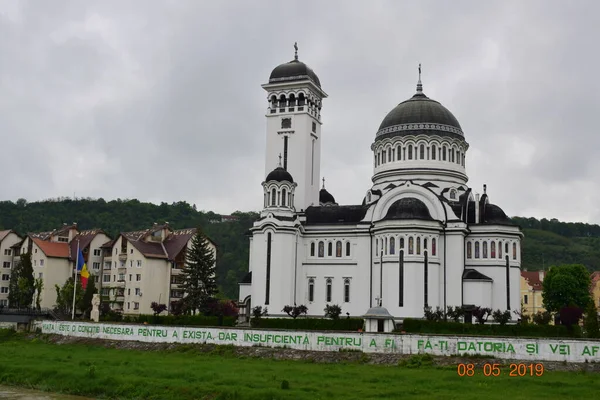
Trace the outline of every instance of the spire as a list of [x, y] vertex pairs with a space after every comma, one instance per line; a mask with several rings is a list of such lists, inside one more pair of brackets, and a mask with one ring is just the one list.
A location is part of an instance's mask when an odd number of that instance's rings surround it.
[[486, 193], [487, 185], [485, 184], [483, 184], [483, 191], [485, 195]]
[[325, 178], [324, 177], [322, 178], [323, 184], [322, 189], [325, 189]]
[[278, 166], [280, 169], [282, 166], [282, 162], [281, 164], [282, 156], [280, 152], [278, 159], [279, 157], [279, 161]]
[[295, 55], [295, 59], [297, 62], [298, 58], [298, 49], [297, 42], [294, 43]]
[[419, 75], [418, 76], [417, 89], [417, 93], [422, 93], [421, 73], [421, 64], [419, 63], [418, 71]]

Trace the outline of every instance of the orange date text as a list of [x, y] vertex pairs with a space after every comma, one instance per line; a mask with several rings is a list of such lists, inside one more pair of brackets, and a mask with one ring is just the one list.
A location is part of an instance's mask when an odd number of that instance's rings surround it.
[[476, 375], [490, 377], [506, 376], [513, 377], [535, 376], [539, 377], [544, 374], [544, 366], [540, 363], [533, 364], [521, 363], [513, 363], [508, 365], [492, 364], [487, 363], [482, 366], [476, 366], [473, 364], [466, 364], [462, 363], [457, 365], [457, 374], [461, 377], [471, 377]]

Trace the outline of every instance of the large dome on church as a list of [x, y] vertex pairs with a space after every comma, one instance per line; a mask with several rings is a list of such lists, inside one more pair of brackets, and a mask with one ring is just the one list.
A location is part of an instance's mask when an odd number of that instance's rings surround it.
[[313, 81], [318, 87], [321, 87], [319, 78], [313, 70], [304, 63], [296, 59], [289, 62], [279, 65], [272, 71], [269, 79], [269, 83], [288, 82], [309, 79]]
[[386, 115], [379, 128], [375, 140], [389, 137], [422, 134], [436, 134], [442, 136], [452, 136], [464, 139], [462, 129], [457, 119], [448, 109], [438, 102], [428, 97], [418, 89], [416, 94], [411, 98], [399, 104]]

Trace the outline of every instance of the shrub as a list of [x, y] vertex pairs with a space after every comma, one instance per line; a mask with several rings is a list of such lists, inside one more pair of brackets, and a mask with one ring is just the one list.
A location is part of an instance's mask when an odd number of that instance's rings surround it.
[[235, 326], [236, 319], [233, 317], [208, 316], [200, 315], [139, 315], [133, 322], [155, 324], [159, 325], [180, 326]]
[[575, 325], [577, 325], [583, 314], [582, 309], [576, 306], [571, 306], [567, 307], [560, 308], [559, 314], [560, 322], [561, 324], [569, 327]]
[[600, 338], [600, 333], [598, 317], [598, 313], [595, 305], [593, 301], [589, 303], [589, 304], [586, 310], [586, 314], [584, 322], [584, 326], [586, 333], [587, 338]]
[[348, 331], [356, 331], [363, 328], [364, 323], [363, 319], [357, 318], [330, 319], [308, 318], [297, 319], [283, 318], [260, 318], [251, 320], [251, 326], [255, 328], [293, 329], [296, 330], [325, 330]]
[[340, 314], [341, 315], [342, 311], [341, 307], [338, 305], [326, 305], [325, 310], [324, 308], [325, 316], [325, 317], [330, 318], [335, 320], [339, 319]]
[[151, 306], [152, 311], [153, 309], [154, 315], [158, 315], [167, 309], [167, 308], [166, 304], [158, 304], [157, 302], [153, 302], [152, 301]]
[[487, 308], [476, 307], [472, 312], [472, 314], [476, 319], [479, 324], [485, 324], [487, 321], [492, 312], [492, 310], [491, 309], [486, 307]]
[[549, 325], [552, 319], [552, 314], [548, 311], [541, 312], [541, 311], [533, 315], [532, 318], [533, 322], [538, 325]]
[[170, 309], [171, 314], [177, 316], [182, 315], [185, 311], [185, 304], [183, 300], [181, 299], [182, 300], [172, 301], [171, 304], [171, 311]]
[[282, 311], [286, 313], [291, 317], [294, 319], [303, 314], [306, 315], [308, 311], [308, 309], [305, 305], [293, 306], [285, 305]]
[[435, 312], [434, 310], [433, 312], [431, 307], [424, 307], [424, 314], [425, 318], [429, 321], [439, 321], [443, 320], [443, 310], [439, 308], [441, 307], [436, 307]]
[[447, 311], [446, 313], [447, 319], [453, 320], [451, 321], [455, 322], [459, 322], [460, 318], [464, 316], [464, 309], [460, 306], [452, 307], [454, 306], [447, 306]]
[[264, 316], [267, 316], [268, 314], [268, 310], [265, 306], [265, 308], [263, 311], [262, 306], [255, 306], [252, 310], [253, 318], [258, 319]]
[[214, 301], [209, 301], [206, 305], [205, 315], [209, 316], [226, 317], [230, 317], [237, 318], [239, 314], [239, 310], [233, 301], [225, 300], [219, 301], [215, 299]]
[[495, 322], [501, 325], [505, 325], [509, 322], [511, 318], [511, 314], [510, 311], [506, 310], [507, 311], [502, 311], [498, 309], [492, 313], [492, 317]]

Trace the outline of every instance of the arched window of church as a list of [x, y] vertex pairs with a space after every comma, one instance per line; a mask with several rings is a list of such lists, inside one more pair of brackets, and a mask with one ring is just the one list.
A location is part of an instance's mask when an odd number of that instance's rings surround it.
[[296, 99], [294, 94], [292, 93], [289, 97], [289, 107], [295, 107], [296, 103]]
[[480, 244], [477, 240], [475, 243], [475, 257], [476, 259], [480, 258]]
[[398, 146], [397, 149], [397, 160], [400, 161], [401, 159], [401, 146]]
[[374, 167], [377, 167], [377, 158], [375, 154], [374, 157]]
[[389, 247], [390, 245], [390, 250], [389, 254], [395, 254], [395, 238], [393, 237], [391, 237]]
[[450, 192], [450, 199], [455, 200], [456, 198], [457, 193], [456, 190], [452, 189]]
[[453, 148], [451, 151], [451, 162], [453, 162], [454, 164], [455, 160], [455, 151]]
[[332, 300], [332, 280], [331, 278], [327, 278], [326, 283], [326, 302], [331, 302]]
[[282, 190], [282, 206], [286, 206], [286, 204], [287, 192], [285, 188], [283, 189]]
[[271, 98], [271, 107], [273, 110], [277, 108], [277, 98], [274, 94]]
[[496, 243], [495, 241], [491, 241], [490, 248], [490, 258], [496, 258]]
[[388, 239], [386, 236], [384, 243], [384, 254], [388, 254]]
[[413, 254], [414, 252], [414, 239], [413, 237], [409, 237], [409, 254]]
[[267, 206], [267, 202], [268, 196], [265, 192], [264, 197], [264, 205], [265, 209]]
[[342, 257], [342, 243], [341, 241], [337, 241], [336, 244], [336, 257]]
[[392, 160], [392, 152], [391, 148], [388, 148], [388, 161], [391, 162]]
[[386, 154], [385, 150], [382, 150], [382, 163], [385, 164], [386, 162]]
[[280, 205], [281, 203], [281, 192], [279, 191], [277, 191], [277, 205]]
[[505, 253], [508, 257], [509, 251], [509, 244], [507, 241], [505, 244]]
[[[300, 93], [298, 99], [298, 106], [301, 107], [305, 105], [305, 101], [306, 101], [304, 93]], [[301, 109], [300, 111], [302, 111]]]
[[399, 245], [400, 249], [404, 249], [404, 238], [400, 238], [399, 241]]
[[446, 146], [443, 146], [442, 153], [442, 160], [445, 161], [446, 161], [447, 157], [446, 156], [447, 150]]
[[310, 256], [313, 257], [315, 256], [315, 243], [313, 242], [311, 242], [310, 247]]
[[516, 260], [517, 258], [517, 247], [516, 243], [513, 243], [513, 260]]
[[350, 280], [351, 279], [348, 278], [344, 279], [344, 302], [348, 303], [349, 301], [350, 303]]
[[421, 238], [419, 237], [418, 236], [416, 240], [417, 254], [421, 255], [419, 254], [421, 254]]
[[271, 192], [271, 206], [275, 206], [276, 204], [276, 191], [274, 187]]
[[425, 159], [425, 147], [422, 143], [420, 146], [420, 158], [421, 160]]
[[402, 152], [403, 151], [402, 157], [405, 161], [407, 159], [406, 152], [406, 147], [403, 147], [403, 148]]
[[314, 300], [314, 286], [315, 282], [313, 278], [310, 278], [308, 282], [308, 300], [309, 302], [313, 302]]
[[408, 146], [408, 159], [411, 160], [412, 160], [412, 146]]
[[417, 160], [418, 158], [418, 148], [415, 144], [414, 146], [414, 159]]
[[502, 250], [503, 246], [502, 241], [499, 241], [498, 246], [498, 258], [502, 259]]
[[467, 259], [471, 259], [472, 257], [472, 244], [471, 242], [467, 242]]
[[436, 254], [436, 240], [434, 237], [432, 240], [432, 249], [431, 253], [434, 257]]
[[428, 248], [428, 239], [426, 238], [424, 238], [424, 242], [423, 247], [425, 250]]
[[318, 257], [322, 258], [323, 256], [324, 258], [324, 242], [322, 241], [321, 240], [318, 244]]
[[349, 257], [351, 252], [351, 246], [350, 242], [346, 242], [346, 256]]
[[330, 258], [333, 254], [333, 244], [332, 242], [328, 242], [328, 255]]
[[286, 107], [287, 103], [286, 98], [284, 94], [283, 93], [280, 97], [279, 101], [279, 105], [280, 111], [284, 111], [285, 110], [281, 110]]
[[431, 159], [434, 160], [436, 160], [436, 146], [435, 144], [433, 145], [432, 146]]
[[483, 258], [488, 258], [488, 245], [487, 241], [483, 241]]
[[376, 239], [376, 244], [375, 248], [376, 252], [375, 255], [378, 256], [379, 254], [379, 241], [380, 240]]

